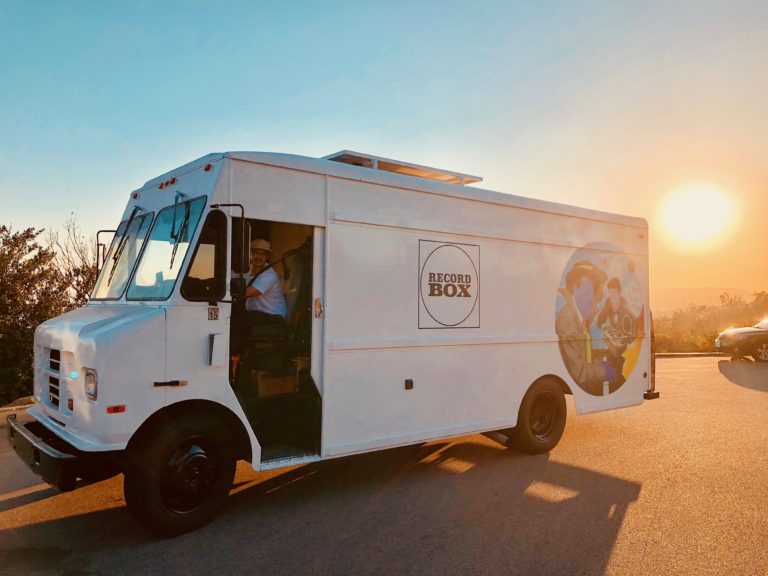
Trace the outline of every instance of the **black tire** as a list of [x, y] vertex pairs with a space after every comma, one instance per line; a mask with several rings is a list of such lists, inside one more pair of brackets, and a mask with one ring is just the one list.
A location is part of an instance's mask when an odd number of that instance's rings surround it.
[[201, 415], [188, 414], [151, 430], [131, 449], [125, 471], [124, 494], [129, 511], [142, 525], [163, 536], [174, 536], [191, 531], [209, 522], [221, 509], [232, 486], [236, 464], [232, 441], [220, 423]]
[[504, 432], [509, 438], [507, 445], [527, 453], [534, 454], [546, 453], [555, 448], [562, 436], [566, 424], [567, 409], [563, 390], [558, 382], [548, 379], [535, 382], [529, 389], [524, 397], [519, 410], [517, 426]]
[[756, 362], [764, 362], [768, 361], [768, 342], [762, 342], [757, 345], [752, 355]]

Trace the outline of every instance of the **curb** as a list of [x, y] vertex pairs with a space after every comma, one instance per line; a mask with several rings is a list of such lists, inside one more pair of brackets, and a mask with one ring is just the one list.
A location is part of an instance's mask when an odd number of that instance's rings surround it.
[[721, 353], [715, 352], [682, 352], [680, 353], [656, 353], [655, 356], [657, 358], [686, 358], [709, 357], [729, 357]]
[[31, 404], [20, 406], [6, 407], [0, 408], [0, 430], [3, 430], [7, 428], [7, 423], [6, 418], [10, 415], [16, 413], [21, 413], [25, 411]]
[[13, 412], [26, 409], [33, 405], [33, 403], [29, 403], [27, 404], [23, 404], [19, 405], [11, 406], [0, 407], [0, 414], [6, 415]]

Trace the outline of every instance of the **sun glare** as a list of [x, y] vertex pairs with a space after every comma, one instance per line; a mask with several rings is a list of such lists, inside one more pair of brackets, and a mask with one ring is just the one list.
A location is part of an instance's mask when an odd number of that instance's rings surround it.
[[674, 190], [664, 198], [660, 206], [661, 220], [669, 239], [681, 248], [696, 250], [708, 249], [724, 241], [735, 226], [736, 212], [733, 203], [722, 189], [712, 184], [696, 183], [686, 185]]

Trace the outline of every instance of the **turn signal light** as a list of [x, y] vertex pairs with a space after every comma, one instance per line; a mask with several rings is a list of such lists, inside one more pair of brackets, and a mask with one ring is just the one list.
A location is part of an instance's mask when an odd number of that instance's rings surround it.
[[107, 413], [109, 414], [113, 414], [122, 413], [126, 411], [126, 406], [124, 405], [117, 405], [113, 406], [108, 406], [107, 409]]

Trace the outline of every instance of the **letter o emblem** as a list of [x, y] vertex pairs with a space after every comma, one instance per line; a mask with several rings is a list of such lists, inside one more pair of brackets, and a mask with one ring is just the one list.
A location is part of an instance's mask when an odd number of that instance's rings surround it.
[[[438, 246], [429, 253], [423, 261], [419, 280], [421, 301], [429, 317], [441, 327], [459, 327], [471, 317], [477, 306], [479, 293], [479, 274], [474, 262], [462, 245], [434, 243]], [[430, 289], [430, 275], [434, 278], [441, 278], [442, 290]], [[461, 290], [457, 285], [458, 279], [464, 280], [465, 288]], [[434, 274], [438, 270], [442, 274]], [[477, 321], [477, 313], [474, 320]]]

